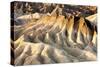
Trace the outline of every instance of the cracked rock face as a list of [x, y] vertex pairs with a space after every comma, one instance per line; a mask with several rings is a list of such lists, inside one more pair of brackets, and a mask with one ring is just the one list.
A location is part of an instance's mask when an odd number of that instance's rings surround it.
[[[31, 14], [25, 15], [20, 16], [14, 19], [14, 24], [15, 25], [11, 26], [11, 33], [14, 33], [14, 37], [11, 40], [11, 58], [12, 64], [17, 65], [24, 65], [41, 64], [48, 64], [61, 63], [78, 62], [89, 61], [93, 61], [97, 59], [97, 29], [96, 31], [97, 26], [96, 23], [91, 22], [92, 18], [92, 16], [90, 20], [88, 17], [78, 17], [73, 15], [69, 16], [66, 16], [56, 12], [59, 11], [59, 7], [57, 5], [52, 12], [53, 13], [48, 13], [42, 14], [44, 13], [38, 13], [36, 12]], [[94, 17], [96, 18], [96, 16], [93, 16], [94, 21], [95, 20]]]

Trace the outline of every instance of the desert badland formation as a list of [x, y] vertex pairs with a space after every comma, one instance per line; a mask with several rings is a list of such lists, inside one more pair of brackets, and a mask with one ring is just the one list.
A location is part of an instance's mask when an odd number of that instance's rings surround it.
[[13, 16], [11, 20], [11, 34], [15, 34], [13, 35], [11, 35], [11, 64], [17, 65], [21, 65], [40, 64], [50, 64], [59, 63], [78, 62], [89, 61], [93, 61], [97, 59], [97, 32], [96, 9], [98, 9], [94, 6], [77, 6], [69, 5], [71, 6], [66, 5], [52, 4], [47, 4], [35, 3], [35, 4], [23, 2], [15, 2], [12, 4], [14, 8], [13, 9], [14, 11], [12, 12]]

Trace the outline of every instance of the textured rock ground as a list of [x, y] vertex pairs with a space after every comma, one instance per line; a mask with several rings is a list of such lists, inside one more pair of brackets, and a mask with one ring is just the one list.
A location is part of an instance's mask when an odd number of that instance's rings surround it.
[[[14, 40], [11, 40], [12, 46], [11, 44], [11, 49], [12, 53], [14, 53], [12, 57], [14, 64], [15, 65], [22, 65], [39, 64], [49, 64], [60, 63], [75, 62], [92, 61], [96, 60], [97, 58], [97, 32], [96, 28], [97, 28], [96, 22], [94, 25], [90, 18], [90, 22], [88, 18], [86, 19], [83, 17], [77, 17], [72, 15], [70, 16], [65, 17], [65, 16], [61, 14], [57, 14], [56, 12], [58, 9], [58, 7], [54, 7], [56, 8], [51, 12], [53, 13], [48, 13], [42, 14], [44, 13], [36, 13], [25, 15], [20, 16], [14, 19], [14, 26], [10, 27], [15, 30], [10, 31], [14, 33]], [[94, 17], [96, 17], [95, 15], [93, 18], [95, 21]]]

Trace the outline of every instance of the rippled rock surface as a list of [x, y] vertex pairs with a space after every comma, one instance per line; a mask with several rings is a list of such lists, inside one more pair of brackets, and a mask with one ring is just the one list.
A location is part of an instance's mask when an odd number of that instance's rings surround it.
[[[11, 18], [11, 64], [16, 65], [23, 65], [42, 64], [48, 64], [63, 63], [76, 62], [91, 61], [95, 61], [97, 58], [97, 23], [96, 18], [97, 20], [96, 13], [96, 7], [94, 6], [77, 6], [69, 5], [50, 4], [36, 3], [18, 2], [12, 2], [12, 4], [14, 7], [14, 11], [10, 12], [13, 14]], [[81, 14], [73, 14], [77, 9], [77, 13], [79, 8], [80, 10], [81, 8]], [[83, 13], [82, 8], [85, 11], [89, 12], [89, 16], [85, 15], [83, 17], [84, 12], [86, 14], [84, 11]], [[35, 7], [38, 4], [37, 11]], [[49, 9], [50, 11], [48, 11], [47, 7], [49, 7]], [[38, 9], [41, 8], [41, 10]], [[33, 6], [34, 5], [35, 3], [35, 6]], [[93, 14], [95, 15], [90, 15]], [[40, 8], [39, 6], [40, 4]], [[72, 12], [70, 12], [71, 10]], [[26, 8], [23, 8], [24, 7]], [[51, 7], [51, 10], [50, 9]], [[73, 8], [73, 11], [72, 10]]]

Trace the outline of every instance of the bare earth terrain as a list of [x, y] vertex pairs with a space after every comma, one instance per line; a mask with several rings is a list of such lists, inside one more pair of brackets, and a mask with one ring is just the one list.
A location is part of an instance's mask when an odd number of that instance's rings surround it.
[[96, 11], [97, 7], [95, 6], [84, 6], [76, 5], [78, 6], [73, 5], [69, 5], [53, 4], [34, 3], [18, 2], [13, 2], [11, 6], [12, 7], [11, 14], [12, 14], [11, 17], [11, 64], [18, 65], [22, 65], [41, 64], [46, 64], [63, 63], [76, 62], [91, 61], [95, 61], [97, 58], [97, 13]]

